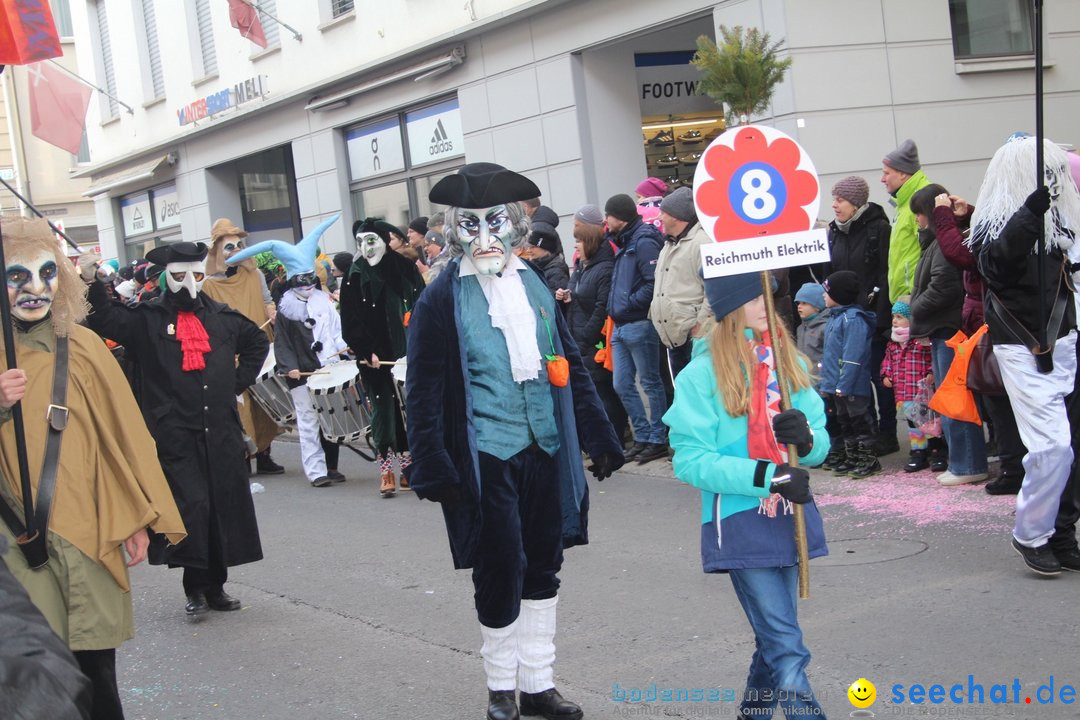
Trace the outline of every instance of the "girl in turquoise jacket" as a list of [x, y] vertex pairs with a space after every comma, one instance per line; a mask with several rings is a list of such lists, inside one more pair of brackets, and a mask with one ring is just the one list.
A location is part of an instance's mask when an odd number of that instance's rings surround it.
[[[793, 504], [804, 505], [810, 558], [827, 555], [821, 518], [810, 494], [808, 471], [788, 465], [787, 444], [795, 444], [801, 465], [818, 465], [830, 450], [822, 400], [814, 390], [806, 359], [785, 335], [773, 344], [768, 335], [759, 273], [705, 280], [706, 295], [718, 322], [695, 346], [691, 362], [677, 377], [674, 401], [662, 420], [669, 426], [675, 474], [679, 479], [702, 490], [701, 553], [706, 573], [727, 573], [756, 637], [756, 645], [740, 710], [742, 718], [771, 717], [778, 704], [788, 716], [824, 715], [814, 697], [805, 671], [811, 656], [804, 644], [796, 613], [797, 559], [793, 535]], [[781, 412], [775, 366], [780, 364], [790, 388], [793, 409]]]

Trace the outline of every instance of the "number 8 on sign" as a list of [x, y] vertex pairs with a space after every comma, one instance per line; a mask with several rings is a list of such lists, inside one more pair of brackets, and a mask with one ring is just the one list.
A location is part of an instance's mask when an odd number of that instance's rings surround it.
[[706, 150], [695, 172], [694, 197], [700, 220], [707, 233], [717, 242], [804, 231], [813, 227], [820, 204], [820, 190], [815, 169], [803, 149], [784, 133], [769, 127], [745, 126], [729, 130], [714, 140]]

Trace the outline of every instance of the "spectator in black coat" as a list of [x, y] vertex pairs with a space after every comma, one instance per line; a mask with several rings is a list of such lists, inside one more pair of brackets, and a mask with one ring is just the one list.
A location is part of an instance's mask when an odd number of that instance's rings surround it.
[[871, 345], [871, 378], [877, 402], [878, 418], [878, 454], [882, 455], [898, 451], [894, 392], [881, 383], [880, 369], [891, 330], [892, 315], [887, 271], [891, 228], [888, 218], [880, 205], [868, 201], [869, 189], [867, 182], [859, 176], [848, 176], [837, 182], [832, 189], [834, 218], [828, 225], [830, 260], [825, 269], [825, 275], [844, 270], [855, 272], [864, 291], [859, 300], [860, 306], [875, 313], [875, 329]]
[[531, 230], [527, 240], [518, 251], [519, 256], [532, 262], [542, 272], [546, 283], [553, 294], [559, 289], [567, 287], [569, 280], [569, 271], [562, 247], [562, 243], [556, 228], [559, 223], [559, 218], [551, 208], [540, 206], [533, 214], [531, 221]]
[[577, 344], [584, 363], [588, 369], [608, 417], [620, 438], [626, 425], [627, 415], [620, 399], [614, 390], [612, 372], [593, 359], [598, 344], [606, 341], [601, 333], [607, 318], [607, 305], [614, 262], [614, 251], [604, 237], [602, 212], [597, 205], [586, 205], [575, 213], [574, 234], [577, 259], [568, 285], [556, 290], [555, 299], [562, 302], [571, 334]]

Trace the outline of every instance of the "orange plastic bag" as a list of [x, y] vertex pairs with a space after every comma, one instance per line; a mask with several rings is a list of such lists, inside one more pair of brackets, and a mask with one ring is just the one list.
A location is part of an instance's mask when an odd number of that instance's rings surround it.
[[613, 360], [611, 350], [611, 337], [614, 327], [614, 320], [608, 315], [601, 332], [603, 337], [603, 347], [599, 348], [595, 354], [593, 359], [597, 364], [601, 364], [606, 369], [613, 372]]
[[967, 388], [967, 375], [972, 349], [987, 328], [985, 324], [969, 338], [963, 331], [959, 331], [945, 343], [954, 350], [954, 358], [947, 373], [940, 386], [930, 401], [929, 407], [944, 416], [960, 421], [971, 422], [981, 426], [982, 422], [978, 412], [973, 393]]
[[545, 357], [547, 358], [547, 372], [550, 383], [557, 387], [566, 387], [568, 383], [570, 371], [568, 361], [565, 357], [557, 355], [550, 355]]

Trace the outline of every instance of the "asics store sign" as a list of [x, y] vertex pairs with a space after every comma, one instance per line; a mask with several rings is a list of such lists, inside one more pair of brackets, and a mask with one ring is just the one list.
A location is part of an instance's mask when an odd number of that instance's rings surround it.
[[410, 161], [413, 166], [421, 165], [464, 155], [464, 141], [458, 101], [455, 99], [405, 114]]

